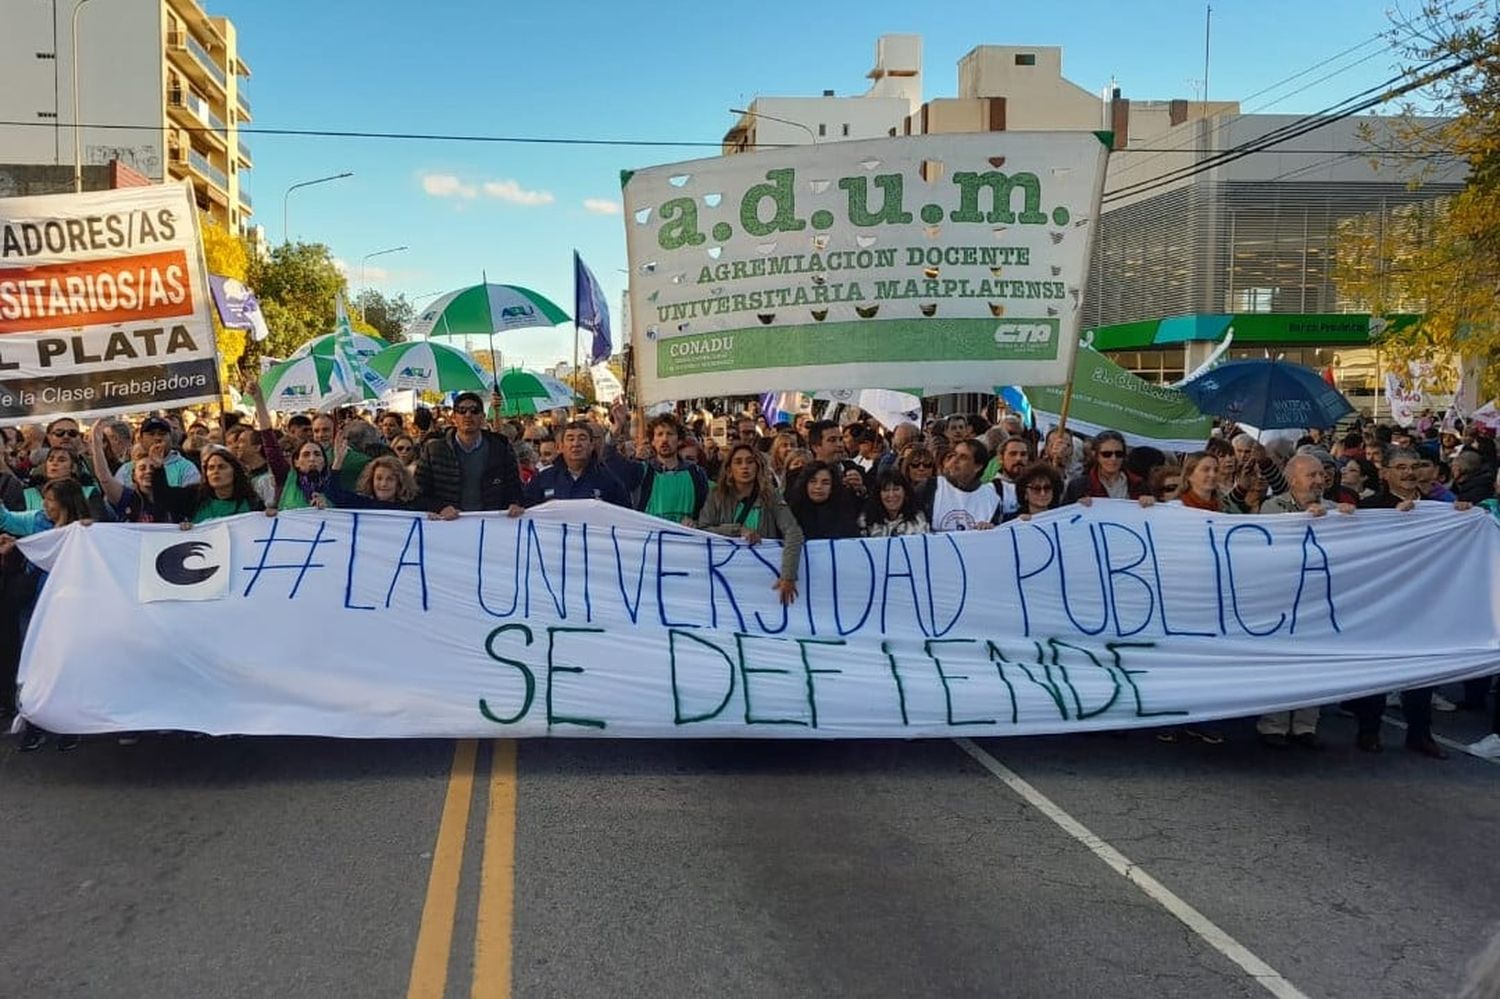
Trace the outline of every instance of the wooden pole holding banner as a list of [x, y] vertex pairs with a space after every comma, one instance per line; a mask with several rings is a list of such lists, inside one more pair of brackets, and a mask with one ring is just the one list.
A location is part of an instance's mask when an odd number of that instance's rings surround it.
[[1076, 358], [1074, 372], [1070, 373], [1064, 388], [1062, 400], [1060, 407], [1059, 420], [1056, 430], [1066, 432], [1069, 412], [1074, 390], [1074, 381], [1076, 370]]

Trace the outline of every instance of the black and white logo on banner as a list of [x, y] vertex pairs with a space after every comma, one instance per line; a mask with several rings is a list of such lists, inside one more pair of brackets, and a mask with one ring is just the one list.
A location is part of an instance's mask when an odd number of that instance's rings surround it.
[[142, 602], [181, 600], [217, 600], [227, 595], [231, 569], [230, 531], [222, 524], [184, 532], [176, 530], [143, 532], [141, 538], [138, 599]]

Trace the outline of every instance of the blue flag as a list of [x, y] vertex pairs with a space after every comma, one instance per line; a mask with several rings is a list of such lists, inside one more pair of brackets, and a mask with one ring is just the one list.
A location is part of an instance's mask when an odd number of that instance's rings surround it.
[[590, 365], [606, 360], [612, 352], [612, 346], [608, 305], [602, 289], [593, 274], [575, 250], [575, 322], [578, 327], [592, 331], [594, 335], [589, 357]]

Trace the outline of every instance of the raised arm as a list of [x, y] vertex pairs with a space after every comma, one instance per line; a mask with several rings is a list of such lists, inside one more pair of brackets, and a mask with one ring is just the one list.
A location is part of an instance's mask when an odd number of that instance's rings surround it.
[[96, 479], [103, 493], [105, 499], [111, 507], [117, 507], [126, 487], [113, 475], [108, 474], [108, 463], [104, 439], [107, 433], [107, 425], [104, 419], [95, 422], [89, 433], [94, 469], [105, 469], [102, 475], [96, 474]]

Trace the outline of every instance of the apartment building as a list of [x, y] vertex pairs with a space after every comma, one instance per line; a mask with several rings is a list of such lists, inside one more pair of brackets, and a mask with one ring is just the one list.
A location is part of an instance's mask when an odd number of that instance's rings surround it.
[[192, 182], [198, 206], [213, 220], [235, 233], [249, 233], [254, 211], [249, 182], [253, 159], [240, 130], [253, 119], [246, 84], [252, 72], [239, 52], [235, 27], [227, 18], [210, 15], [193, 0], [100, 0], [81, 4], [56, 0], [5, 0], [5, 30], [0, 31], [0, 63], [6, 66], [6, 86], [0, 88], [0, 122], [18, 122], [0, 126], [0, 176], [8, 167], [53, 167], [59, 190], [70, 190], [75, 154], [85, 167], [118, 163], [153, 182], [186, 178]]

